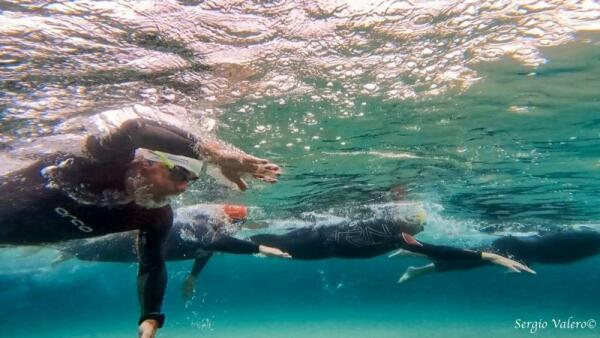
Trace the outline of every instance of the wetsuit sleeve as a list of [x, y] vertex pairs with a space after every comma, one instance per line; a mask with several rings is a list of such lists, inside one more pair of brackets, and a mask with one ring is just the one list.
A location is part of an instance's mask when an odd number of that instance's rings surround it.
[[233, 237], [220, 235], [213, 241], [204, 248], [211, 251], [216, 251], [229, 253], [236, 254], [251, 254], [259, 252], [259, 245], [252, 242], [239, 239]]
[[141, 309], [140, 324], [145, 320], [150, 319], [155, 319], [161, 328], [165, 319], [161, 311], [162, 303], [167, 283], [167, 275], [165, 262], [166, 250], [165, 244], [168, 233], [170, 227], [167, 226], [161, 229], [157, 227], [149, 229], [140, 230], [138, 241], [139, 269], [137, 283], [139, 300]]
[[467, 249], [461, 249], [452, 247], [435, 245], [419, 242], [411, 236], [402, 232], [401, 239], [403, 243], [402, 248], [412, 252], [423, 254], [434, 260], [466, 260], [477, 261], [482, 259], [482, 255], [480, 251], [475, 251]]
[[190, 275], [195, 278], [197, 278], [212, 256], [212, 253], [209, 253], [208, 255], [196, 258], [193, 265]]
[[142, 119], [133, 119], [125, 122], [114, 132], [104, 137], [90, 136], [86, 142], [86, 150], [92, 157], [100, 161], [107, 161], [124, 158], [132, 158], [136, 148], [146, 148], [194, 158], [200, 156], [195, 149], [201, 140], [198, 137], [175, 127], [161, 124], [154, 121]]

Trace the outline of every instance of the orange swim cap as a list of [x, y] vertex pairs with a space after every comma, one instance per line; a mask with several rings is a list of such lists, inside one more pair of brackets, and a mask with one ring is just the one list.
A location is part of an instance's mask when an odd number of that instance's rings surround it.
[[232, 220], [236, 220], [241, 221], [246, 220], [248, 214], [247, 207], [242, 205], [223, 205], [223, 210], [228, 217]]

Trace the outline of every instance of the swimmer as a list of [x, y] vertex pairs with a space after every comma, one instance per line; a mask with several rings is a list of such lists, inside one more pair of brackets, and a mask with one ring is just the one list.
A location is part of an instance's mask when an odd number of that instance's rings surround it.
[[[517, 270], [521, 270], [533, 273], [533, 271], [519, 263], [495, 254], [424, 244], [415, 240], [411, 235], [422, 231], [426, 216], [424, 210], [415, 203], [404, 203], [396, 205], [395, 211], [403, 213], [391, 218], [388, 212], [382, 216], [365, 221], [352, 221], [345, 218], [322, 215], [310, 226], [296, 229], [282, 235], [264, 234], [251, 236], [252, 244], [235, 238], [239, 242], [239, 247], [247, 247], [246, 253], [252, 253], [257, 244], [269, 247], [279, 251], [283, 249], [283, 257], [304, 260], [322, 259], [339, 257], [344, 258], [371, 258], [401, 247], [417, 252], [422, 252], [433, 257], [441, 257], [456, 260], [485, 260]], [[207, 232], [205, 222], [198, 222], [204, 217], [198, 208], [193, 206], [178, 209], [174, 229], [175, 236], [170, 237], [167, 255], [173, 259], [195, 259], [193, 268], [184, 285], [184, 294], [193, 292], [193, 286], [203, 268], [211, 257], [213, 251], [227, 251], [215, 244], [222, 235], [215, 236], [215, 227], [211, 226]], [[131, 247], [132, 238], [123, 242], [121, 235], [111, 235], [98, 240], [80, 241], [63, 250], [68, 251], [80, 259], [110, 261], [119, 261], [124, 256], [131, 261], [135, 257]], [[244, 253], [242, 249], [234, 253]], [[113, 256], [120, 251], [119, 257]]]
[[[183, 297], [189, 299], [193, 294], [196, 281], [199, 274], [215, 252], [221, 252], [235, 254], [251, 254], [260, 253], [266, 256], [285, 258], [292, 257], [279, 249], [232, 237], [239, 229], [239, 225], [247, 219], [247, 207], [238, 205], [214, 205], [200, 204], [176, 209], [172, 228], [166, 242], [166, 252], [165, 257], [167, 261], [189, 260], [194, 259], [193, 268], [185, 280], [183, 288]], [[137, 237], [137, 231], [112, 234], [92, 239], [72, 240], [56, 247], [61, 252], [55, 263], [61, 262], [71, 258], [87, 261], [114, 262], [135, 262], [138, 258], [135, 242]]]
[[525, 271], [531, 273], [536, 273], [525, 265], [494, 253], [462, 249], [445, 246], [433, 245], [418, 241], [412, 236], [421, 231], [418, 227], [407, 224], [392, 224], [375, 219], [367, 221], [354, 221], [334, 226], [321, 226], [301, 228], [294, 230], [282, 235], [264, 234], [252, 236], [251, 240], [258, 244], [273, 246], [277, 247], [291, 255], [293, 259], [310, 260], [332, 258], [370, 258], [381, 255], [393, 250], [402, 249], [414, 253], [421, 254], [433, 259], [441, 260], [478, 262], [483, 261], [503, 266], [516, 272]]
[[[520, 236], [503, 236], [493, 241], [490, 247], [484, 249], [522, 262], [528, 265], [535, 264], [563, 264], [572, 262], [596, 255], [600, 253], [600, 233], [595, 231], [587, 230], [576, 231], [571, 230], [540, 235]], [[420, 267], [409, 267], [398, 282], [404, 282], [426, 274], [456, 270], [465, 270], [489, 265], [484, 261], [451, 261], [443, 259], [435, 260], [434, 262]]]
[[0, 176], [0, 245], [38, 245], [74, 239], [88, 238], [125, 231], [139, 230], [138, 245], [139, 263], [138, 288], [141, 311], [139, 322], [140, 337], [153, 337], [165, 320], [161, 310], [166, 285], [165, 244], [173, 219], [169, 198], [184, 192], [190, 183], [202, 173], [203, 164], [198, 158], [218, 166], [222, 175], [243, 190], [248, 186], [241, 176], [247, 174], [263, 181], [274, 183], [281, 171], [278, 166], [266, 160], [254, 157], [216, 140], [202, 139], [202, 135], [194, 135], [166, 123], [143, 118], [135, 118], [123, 122], [110, 132], [100, 135], [87, 135], [77, 152], [63, 150], [43, 155], [27, 167]]

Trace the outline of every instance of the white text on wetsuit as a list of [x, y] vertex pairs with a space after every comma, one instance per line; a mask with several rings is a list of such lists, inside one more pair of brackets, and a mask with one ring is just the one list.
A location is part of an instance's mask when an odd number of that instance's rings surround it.
[[80, 231], [88, 233], [93, 232], [93, 229], [90, 227], [85, 225], [85, 223], [69, 213], [66, 209], [58, 207], [54, 209], [56, 213], [62, 217], [71, 219], [70, 223], [77, 227]]

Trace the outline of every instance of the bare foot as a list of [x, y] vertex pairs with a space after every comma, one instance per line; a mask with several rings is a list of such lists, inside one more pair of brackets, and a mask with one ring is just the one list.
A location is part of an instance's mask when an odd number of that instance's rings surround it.
[[397, 282], [399, 283], [403, 283], [411, 279], [416, 275], [418, 274], [418, 268], [411, 266], [407, 268], [407, 269]]
[[436, 270], [435, 269], [434, 263], [432, 263], [419, 267], [410, 266], [407, 269], [397, 282], [399, 283], [403, 283], [409, 280], [422, 275], [425, 274], [432, 273]]

